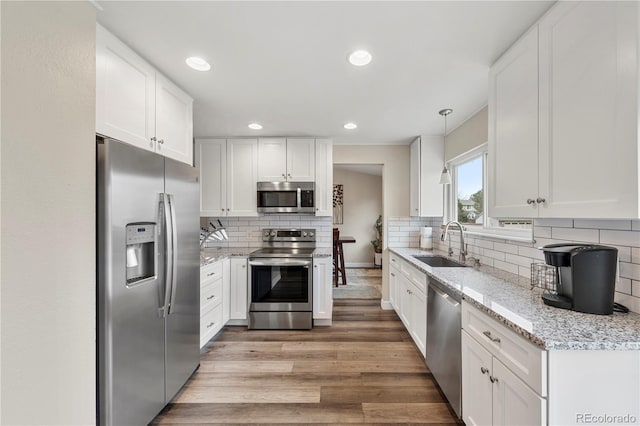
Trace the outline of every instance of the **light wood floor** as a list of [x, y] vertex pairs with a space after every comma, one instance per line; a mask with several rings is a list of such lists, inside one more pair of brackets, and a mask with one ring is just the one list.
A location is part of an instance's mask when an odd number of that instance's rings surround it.
[[154, 420], [153, 424], [228, 424], [232, 423], [255, 424], [351, 424], [374, 423], [399, 424], [456, 424], [456, 420], [407, 332], [394, 312], [380, 310], [378, 300], [334, 300], [333, 327], [317, 327], [310, 331], [249, 331], [243, 327], [226, 327], [216, 341], [208, 346], [201, 360], [200, 368], [173, 402]]

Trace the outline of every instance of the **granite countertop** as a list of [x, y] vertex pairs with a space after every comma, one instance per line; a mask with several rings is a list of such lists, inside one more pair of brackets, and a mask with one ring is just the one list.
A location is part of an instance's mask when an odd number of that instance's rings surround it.
[[541, 291], [537, 289], [531, 290], [528, 279], [491, 267], [482, 266], [478, 269], [474, 268], [432, 268], [411, 256], [415, 255], [426, 256], [439, 254], [414, 248], [391, 248], [390, 250], [438, 281], [461, 294], [463, 299], [491, 316], [540, 347], [549, 350], [640, 350], [640, 314], [630, 313], [626, 314], [600, 315], [588, 314], [565, 310], [544, 305], [540, 297]]
[[[260, 249], [257, 247], [212, 247], [210, 248], [204, 248], [200, 250], [200, 265], [201, 267], [214, 262], [233, 256], [246, 257], [253, 252]], [[325, 248], [319, 247], [314, 250], [313, 257], [328, 257], [332, 256], [333, 252], [331, 247]]]

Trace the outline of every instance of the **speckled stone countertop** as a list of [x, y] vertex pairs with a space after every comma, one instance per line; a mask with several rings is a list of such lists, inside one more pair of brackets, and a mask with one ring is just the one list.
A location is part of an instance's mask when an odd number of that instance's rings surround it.
[[219, 260], [233, 256], [245, 257], [258, 248], [242, 247], [214, 247], [212, 248], [205, 248], [200, 250], [200, 265], [201, 267]]
[[[204, 266], [222, 259], [234, 256], [242, 257], [246, 257], [251, 253], [260, 249], [255, 247], [214, 247], [210, 248], [205, 248], [200, 250], [200, 267]], [[313, 257], [329, 257], [333, 255], [332, 248], [316, 248], [313, 253]]]
[[544, 305], [540, 297], [541, 293], [538, 289], [531, 290], [528, 279], [498, 269], [483, 266], [478, 269], [470, 268], [433, 268], [415, 259], [413, 255], [427, 256], [439, 254], [412, 248], [392, 248], [390, 250], [443, 284], [460, 293], [465, 300], [537, 345], [548, 350], [640, 350], [640, 314], [630, 314], [597, 315], [574, 312]]

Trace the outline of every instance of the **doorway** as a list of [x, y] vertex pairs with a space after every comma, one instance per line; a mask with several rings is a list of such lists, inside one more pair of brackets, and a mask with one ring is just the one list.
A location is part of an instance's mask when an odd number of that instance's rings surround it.
[[376, 223], [383, 213], [383, 164], [334, 164], [333, 174], [334, 188], [334, 220], [333, 227], [339, 229], [341, 238], [345, 236], [353, 237], [354, 243], [343, 244], [346, 285], [342, 284], [341, 278], [338, 285], [333, 291], [334, 299], [369, 299], [380, 300], [382, 292], [382, 272], [375, 255], [376, 247], [382, 248], [382, 235], [378, 234]]

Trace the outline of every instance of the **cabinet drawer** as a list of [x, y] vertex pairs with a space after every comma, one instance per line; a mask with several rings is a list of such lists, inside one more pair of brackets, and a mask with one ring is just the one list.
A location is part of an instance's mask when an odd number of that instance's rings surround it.
[[425, 273], [419, 270], [404, 260], [401, 264], [401, 271], [409, 280], [412, 283], [420, 290], [424, 293], [426, 293], [427, 283], [427, 277]]
[[522, 380], [540, 395], [544, 397], [547, 393], [547, 355], [546, 351], [534, 345], [524, 338], [489, 316], [463, 301], [462, 310], [462, 328], [466, 331]]
[[223, 280], [220, 278], [213, 283], [205, 286], [201, 288], [200, 297], [200, 312], [202, 313], [207, 311], [213, 307], [221, 303], [222, 299], [223, 285]]
[[223, 318], [222, 304], [218, 304], [217, 306], [212, 309], [201, 316], [200, 323], [200, 343], [201, 347], [223, 327]]
[[200, 280], [201, 286], [209, 282], [217, 279], [222, 277], [223, 268], [222, 261], [219, 261], [200, 267]]

